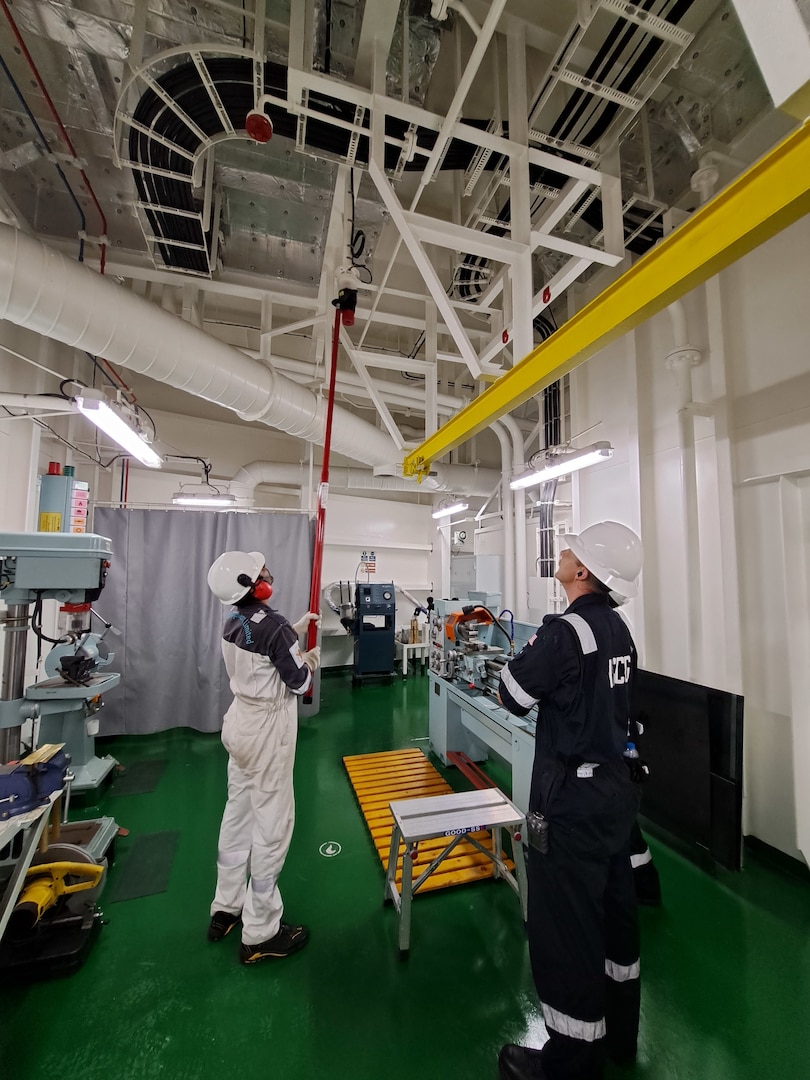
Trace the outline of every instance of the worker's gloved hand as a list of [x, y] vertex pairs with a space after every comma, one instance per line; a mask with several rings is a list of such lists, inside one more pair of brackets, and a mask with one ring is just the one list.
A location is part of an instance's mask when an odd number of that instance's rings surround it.
[[320, 666], [320, 646], [315, 645], [313, 648], [302, 653], [302, 657], [305, 664], [309, 667], [311, 672], [313, 672]]
[[306, 632], [310, 622], [314, 621], [317, 627], [320, 627], [322, 620], [321, 616], [319, 612], [307, 612], [296, 622], [292, 624], [292, 628], [300, 635]]

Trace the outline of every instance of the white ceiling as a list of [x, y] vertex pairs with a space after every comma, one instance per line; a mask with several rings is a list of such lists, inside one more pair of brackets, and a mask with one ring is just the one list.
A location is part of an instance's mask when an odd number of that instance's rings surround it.
[[[370, 286], [360, 289], [357, 321], [341, 354], [342, 401], [365, 419], [383, 402], [411, 446], [425, 427], [426, 379], [438, 383], [439, 421], [486, 386], [481, 375], [509, 367], [569, 314], [568, 289], [652, 246], [677, 212], [698, 205], [689, 178], [711, 152], [725, 183], [784, 131], [729, 0], [643, 0], [635, 6], [612, 0], [451, 0], [449, 13], [425, 0], [294, 0], [292, 26], [289, 0], [188, 0], [17, 0], [9, 9], [38, 73], [32, 73], [5, 17], [0, 21], [0, 205], [14, 224], [78, 256], [79, 206], [86, 219], [85, 261], [99, 267], [100, 207], [106, 218], [106, 270], [163, 306], [315, 387], [322, 384], [336, 270], [350, 262], [345, 241], [353, 203], [345, 189], [353, 182], [357, 275]], [[217, 406], [135, 375], [129, 380], [143, 406], [218, 419], [236, 419]], [[261, 78], [276, 132], [267, 144], [252, 143], [243, 132], [245, 111], [254, 103], [253, 74]], [[378, 160], [387, 131], [385, 170], [368, 170], [368, 131]], [[168, 238], [188, 243], [186, 225], [201, 238], [200, 250], [164, 242]], [[141, 124], [140, 155], [133, 170], [132, 124]], [[65, 128], [61, 132], [37, 83], [41, 79]], [[438, 336], [424, 335], [425, 323], [438, 307]], [[485, 291], [507, 264], [506, 289]], [[443, 154], [431, 153], [438, 134], [448, 136]], [[527, 296], [538, 316], [533, 328], [526, 321]], [[143, 164], [175, 174], [174, 178], [142, 171]], [[388, 367], [376, 367], [369, 354], [379, 353]], [[524, 407], [525, 429], [538, 411]], [[254, 50], [253, 26], [265, 19]], [[542, 236], [528, 253], [530, 231]], [[168, 222], [161, 244], [152, 238]], [[551, 284], [551, 303], [539, 299]]]

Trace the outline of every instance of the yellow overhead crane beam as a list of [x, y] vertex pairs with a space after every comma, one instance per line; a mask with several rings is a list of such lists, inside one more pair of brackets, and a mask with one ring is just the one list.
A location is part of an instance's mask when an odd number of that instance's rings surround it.
[[695, 213], [559, 329], [404, 458], [403, 474], [423, 479], [434, 462], [567, 373], [605, 347], [810, 211], [810, 119]]

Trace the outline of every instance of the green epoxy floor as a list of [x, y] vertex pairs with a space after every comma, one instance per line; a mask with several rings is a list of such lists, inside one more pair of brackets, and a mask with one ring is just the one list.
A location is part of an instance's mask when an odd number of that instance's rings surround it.
[[[151, 757], [170, 759], [155, 793], [115, 798], [107, 791], [81, 815], [111, 814], [132, 833], [119, 841], [111, 885], [137, 835], [176, 828], [181, 834], [168, 892], [101, 906], [108, 921], [84, 968], [70, 977], [33, 985], [0, 987], [0, 1076], [5, 1080], [232, 1080], [335, 1078], [342, 1080], [495, 1080], [497, 1051], [504, 1041], [530, 1042], [542, 1033], [516, 898], [506, 884], [489, 882], [425, 896], [414, 903], [410, 959], [398, 960], [395, 912], [382, 906], [383, 873], [341, 763], [342, 755], [427, 745], [427, 678], [417, 676], [393, 685], [352, 688], [348, 675], [323, 679], [321, 715], [302, 725], [296, 769], [297, 821], [293, 844], [281, 881], [288, 917], [308, 923], [313, 937], [306, 950], [288, 959], [243, 968], [238, 962], [236, 933], [215, 946], [204, 940], [214, 879], [217, 829], [225, 794], [225, 755], [217, 737], [179, 729], [158, 736], [117, 738], [102, 745], [124, 764]], [[635, 1069], [610, 1073], [631, 1080], [781, 1080], [810, 1077], [810, 886], [750, 857], [744, 873], [712, 878], [671, 850], [652, 842], [665, 896], [663, 908], [641, 911], [643, 994], [640, 1057]], [[318, 848], [329, 840], [341, 844], [341, 855], [324, 859]], [[459, 790], [467, 784], [453, 772], [449, 781]]]

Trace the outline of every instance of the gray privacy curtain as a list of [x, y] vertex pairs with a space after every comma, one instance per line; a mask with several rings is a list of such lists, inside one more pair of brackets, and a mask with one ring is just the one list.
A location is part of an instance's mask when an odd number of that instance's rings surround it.
[[105, 695], [99, 734], [144, 734], [187, 726], [202, 732], [218, 732], [231, 698], [220, 647], [221, 632], [226, 608], [210, 593], [206, 579], [209, 566], [220, 553], [234, 549], [262, 551], [274, 580], [271, 605], [294, 622], [308, 609], [314, 526], [306, 514], [194, 512], [97, 508], [94, 513], [93, 532], [111, 538], [113, 553], [107, 584], [94, 608], [122, 632], [120, 636], [107, 635], [106, 641], [116, 657], [108, 670], [121, 672], [121, 684]]

